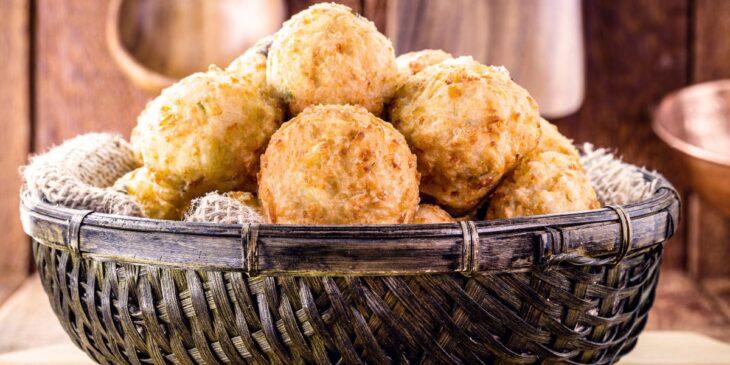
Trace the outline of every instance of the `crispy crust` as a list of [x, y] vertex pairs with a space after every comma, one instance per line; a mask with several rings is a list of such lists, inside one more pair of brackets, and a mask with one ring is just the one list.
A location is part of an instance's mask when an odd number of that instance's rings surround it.
[[418, 157], [418, 168], [422, 175], [421, 192], [432, 197], [452, 214], [460, 215], [474, 209], [497, 184], [504, 175], [515, 167], [520, 158], [536, 147], [540, 134], [538, 107], [533, 98], [522, 88], [511, 80], [503, 68], [482, 65], [468, 57], [461, 57], [431, 66], [410, 77], [398, 91], [391, 105], [390, 112], [392, 123], [403, 133], [412, 149]]
[[427, 204], [421, 204], [419, 205], [412, 223], [417, 224], [447, 223], [454, 222], [456, 221], [452, 216], [437, 205]]
[[599, 208], [599, 204], [594, 191], [579, 161], [568, 155], [552, 151], [546, 151], [530, 155], [503, 181], [493, 194], [487, 214], [487, 219], [503, 219], [535, 215], [587, 210]]
[[416, 169], [416, 157], [411, 153], [403, 136], [389, 124], [370, 114], [362, 107], [338, 105], [325, 105], [307, 108], [298, 116], [285, 124], [274, 135], [261, 161], [261, 171], [259, 175], [259, 198], [268, 221], [272, 223], [349, 224], [410, 223], [418, 207], [418, 173]]
[[276, 33], [268, 55], [267, 80], [288, 102], [292, 115], [296, 115], [308, 106], [319, 104], [350, 104], [363, 106], [377, 116], [382, 112], [384, 101], [391, 97], [397, 82], [397, 72], [394, 52], [391, 42], [377, 30], [374, 24], [343, 5], [326, 3], [315, 5], [299, 13], [286, 22], [280, 31]]
[[401, 80], [400, 84], [405, 83], [405, 79], [421, 71], [427, 67], [454, 58], [451, 54], [442, 50], [434, 49], [423, 49], [425, 50], [405, 53], [397, 57], [396, 62], [400, 81]]

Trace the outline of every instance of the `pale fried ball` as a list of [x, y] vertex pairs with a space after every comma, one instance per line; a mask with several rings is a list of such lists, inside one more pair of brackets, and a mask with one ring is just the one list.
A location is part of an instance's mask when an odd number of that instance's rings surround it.
[[377, 116], [382, 112], [384, 101], [390, 98], [397, 82], [397, 72], [394, 52], [391, 42], [377, 30], [374, 24], [345, 6], [327, 3], [315, 5], [299, 13], [286, 22], [280, 31], [276, 33], [268, 55], [267, 81], [288, 101], [292, 115], [296, 115], [308, 106], [319, 104], [350, 104], [363, 106]]
[[402, 76], [410, 76], [419, 72], [427, 67], [453, 58], [451, 54], [441, 50], [427, 49], [421, 51], [409, 52], [401, 55], [396, 58], [398, 73]]
[[140, 167], [124, 175], [115, 182], [114, 189], [132, 196], [134, 200], [142, 209], [143, 216], [160, 219], [179, 219], [185, 209], [185, 198], [183, 193], [178, 188], [171, 186], [164, 180], [159, 178], [156, 174], [145, 167]]
[[272, 223], [329, 224], [357, 224], [411, 223], [419, 202], [418, 182], [419, 176], [416, 167], [416, 157], [411, 153], [403, 136], [389, 124], [369, 113], [363, 107], [344, 105], [323, 105], [308, 108], [296, 117], [282, 126], [274, 135], [261, 161], [261, 170], [259, 176], [259, 198], [268, 221]]
[[412, 223], [417, 224], [445, 223], [453, 222], [457, 221], [454, 218], [441, 208], [439, 206], [430, 204], [423, 204], [419, 205]]
[[434, 198], [438, 204], [454, 215], [461, 215], [475, 208], [498, 183], [505, 173], [513, 169], [521, 157], [536, 147], [540, 134], [538, 106], [527, 91], [512, 81], [503, 68], [482, 65], [467, 56], [451, 60], [447, 60], [427, 68], [409, 78], [396, 94], [390, 109], [391, 122], [402, 132], [418, 158], [418, 169], [422, 175], [421, 192]]
[[138, 119], [138, 124], [132, 136], [132, 143], [141, 156], [145, 167], [156, 176], [157, 181], [180, 191], [185, 203], [195, 197], [211, 191], [247, 190], [254, 191], [256, 187], [256, 174], [259, 169], [259, 155], [264, 151], [271, 136], [282, 121], [284, 112], [276, 100], [255, 84], [251, 78], [243, 77], [212, 67], [208, 72], [192, 74], [166, 89], [155, 99], [149, 103]]
[[528, 155], [517, 167], [498, 187], [493, 194], [487, 214], [487, 219], [503, 219], [526, 216], [596, 209], [600, 206], [595, 193], [578, 159], [571, 155], [553, 151], [545, 151]]
[[600, 206], [595, 192], [580, 162], [580, 155], [570, 139], [561, 134], [556, 126], [543, 119], [540, 120], [542, 134], [537, 147], [525, 156], [514, 171], [498, 186], [493, 195], [487, 214], [487, 219], [497, 219], [595, 209]]
[[266, 80], [267, 56], [269, 49], [273, 40], [273, 36], [269, 36], [261, 39], [240, 56], [230, 63], [226, 70], [239, 77], [248, 77], [252, 78], [253, 83], [262, 87], [268, 87]]
[[542, 132], [538, 145], [531, 153], [535, 153], [547, 151], [553, 151], [565, 154], [573, 157], [579, 160], [580, 156], [578, 151], [575, 147], [572, 141], [560, 133], [557, 127], [546, 120], [541, 118], [540, 123], [541, 132]]

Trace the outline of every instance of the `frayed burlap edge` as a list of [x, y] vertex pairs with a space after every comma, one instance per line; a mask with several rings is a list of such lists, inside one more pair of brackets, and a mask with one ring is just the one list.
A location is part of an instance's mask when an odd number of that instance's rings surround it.
[[593, 186], [599, 200], [604, 205], [623, 205], [643, 200], [653, 195], [658, 187], [658, 180], [647, 181], [643, 169], [623, 162], [621, 158], [616, 156], [605, 148], [595, 148], [591, 143], [585, 143], [582, 147], [584, 153], [581, 157], [581, 162]]
[[69, 140], [43, 154], [33, 157], [28, 165], [20, 169], [26, 191], [36, 199], [74, 209], [86, 209], [98, 212], [131, 216], [143, 216], [140, 207], [127, 195], [109, 188], [117, 179], [138, 166], [131, 145], [118, 135], [103, 133], [89, 133]]
[[248, 206], [237, 200], [231, 197], [227, 193], [221, 194], [216, 192], [212, 192], [193, 200], [185, 216], [185, 221], [196, 222], [224, 223], [233, 224], [256, 223], [262, 223], [265, 221], [260, 214], [255, 208]]

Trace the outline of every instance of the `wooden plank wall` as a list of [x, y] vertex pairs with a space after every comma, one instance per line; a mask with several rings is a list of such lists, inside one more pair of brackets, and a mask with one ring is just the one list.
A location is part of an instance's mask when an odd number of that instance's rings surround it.
[[30, 146], [30, 72], [30, 34], [29, 30], [30, 20], [30, 3], [26, 0], [0, 1], [0, 13], [3, 19], [0, 23], [0, 49], [4, 53], [0, 58], [0, 78], [3, 84], [0, 88], [0, 121], [3, 125], [0, 134], [0, 143], [1, 149], [0, 157], [0, 303], [10, 290], [17, 284], [29, 267], [29, 248], [28, 241], [21, 229], [18, 214], [18, 192], [20, 185], [18, 167], [25, 163]]
[[[689, 77], [692, 83], [730, 77], [730, 1], [696, 0], [694, 11], [695, 16], [692, 24], [691, 33], [695, 36], [691, 45], [691, 66], [689, 70]], [[724, 277], [730, 279], [730, 217], [725, 217], [712, 207], [702, 202], [698, 196], [692, 196], [689, 200], [687, 217], [690, 225], [687, 240], [688, 250], [687, 261], [690, 274], [696, 278], [713, 277]]]
[[[104, 44], [104, 21], [109, 1], [81, 2], [70, 0], [0, 0], [0, 12], [5, 18], [0, 24], [0, 49], [5, 50], [0, 62], [0, 75], [4, 85], [0, 90], [0, 119], [5, 123], [0, 139], [4, 148], [0, 162], [0, 243], [0, 278], [10, 273], [25, 274], [29, 271], [30, 252], [17, 218], [18, 166], [22, 164], [29, 150], [39, 151], [82, 132], [109, 130], [127, 135], [149, 96], [138, 90], [118, 71]], [[591, 141], [599, 145], [617, 147], [627, 161], [659, 170], [667, 176], [684, 192], [688, 190], [680, 167], [674, 164], [668, 150], [652, 133], [649, 126], [652, 109], [664, 94], [692, 82], [730, 76], [730, 43], [725, 39], [730, 32], [730, 2], [706, 0], [592, 0], [583, 2], [583, 15], [586, 56], [586, 89], [585, 102], [579, 112], [556, 122], [565, 133], [578, 141]], [[665, 264], [672, 268], [689, 269], [698, 277], [730, 275], [730, 266], [724, 263], [730, 256], [730, 247], [724, 243], [730, 234], [730, 221], [700, 201], [692, 200], [693, 217], [683, 221], [680, 231], [668, 246]], [[397, 23], [417, 24], [432, 2], [427, 0], [347, 0], [347, 4], [366, 15], [385, 33]], [[445, 36], [457, 44], [474, 38], [468, 27], [442, 23], [435, 17], [429, 20], [429, 28], [449, 31], [431, 32], [441, 46]], [[412, 34], [422, 29], [399, 30], [393, 40], [400, 51], [429, 46], [429, 38]], [[313, 0], [288, 0], [290, 14], [303, 9]], [[464, 3], [472, 0], [459, 0], [452, 6], [459, 11], [469, 12]], [[451, 16], [449, 22], [460, 22], [461, 16]], [[692, 221], [692, 230], [685, 226]]]

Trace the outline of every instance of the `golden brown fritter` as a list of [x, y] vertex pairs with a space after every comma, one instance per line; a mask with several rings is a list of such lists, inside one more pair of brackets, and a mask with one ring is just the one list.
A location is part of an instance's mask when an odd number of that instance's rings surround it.
[[487, 214], [487, 219], [503, 219], [535, 215], [577, 211], [596, 209], [599, 205], [596, 195], [578, 159], [573, 156], [553, 151], [546, 151], [528, 155], [516, 168], [498, 187], [493, 194]]
[[537, 147], [522, 159], [517, 167], [497, 188], [493, 194], [487, 214], [487, 219], [497, 219], [595, 209], [600, 206], [595, 192], [580, 162], [580, 155], [570, 139], [561, 134], [554, 125], [545, 120], [540, 119], [542, 133]]
[[[132, 144], [141, 156], [146, 169], [153, 173], [157, 183], [179, 191], [183, 197], [179, 201], [185, 204], [191, 199], [211, 191], [247, 190], [253, 192], [256, 188], [256, 174], [259, 168], [259, 155], [264, 151], [271, 136], [281, 123], [284, 114], [280, 104], [270, 94], [256, 85], [254, 78], [239, 76], [212, 66], [208, 72], [193, 74], [164, 90], [159, 96], [149, 103], [138, 119], [138, 124], [132, 136]], [[148, 217], [169, 219], [168, 215], [161, 216], [149, 213]], [[166, 209], [147, 209], [148, 212], [169, 211]]]
[[391, 105], [390, 112], [392, 123], [403, 133], [412, 149], [418, 157], [418, 168], [422, 175], [421, 192], [432, 197], [452, 214], [460, 215], [474, 209], [497, 184], [504, 175], [515, 167], [520, 158], [536, 147], [540, 134], [538, 106], [528, 92], [512, 81], [503, 68], [482, 65], [468, 57], [461, 57], [431, 66], [410, 77], [398, 91]]
[[282, 126], [274, 135], [261, 161], [261, 170], [259, 176], [259, 198], [268, 221], [272, 223], [331, 224], [354, 224], [411, 223], [419, 202], [418, 181], [419, 177], [416, 167], [416, 157], [411, 153], [403, 136], [389, 124], [370, 114], [363, 107], [344, 105], [323, 105], [308, 108], [296, 117]]
[[401, 55], [396, 58], [397, 69], [400, 76], [410, 76], [415, 74], [427, 67], [453, 58], [451, 54], [441, 50], [429, 49], [419, 51], [409, 52]]
[[143, 216], [161, 219], [179, 219], [185, 209], [186, 203], [184, 195], [181, 190], [168, 184], [165, 180], [161, 179], [153, 172], [144, 167], [140, 167], [124, 175], [115, 182], [114, 189], [127, 194], [131, 196], [136, 203], [141, 207]]
[[419, 205], [414, 218], [412, 222], [414, 224], [421, 224], [444, 223], [455, 222], [456, 220], [439, 206], [430, 204], [423, 204]]
[[392, 95], [397, 81], [397, 74], [394, 50], [389, 40], [378, 32], [374, 24], [343, 5], [327, 3], [315, 5], [299, 13], [286, 22], [280, 31], [276, 33], [268, 55], [267, 80], [288, 102], [292, 115], [296, 115], [308, 106], [319, 104], [350, 104], [363, 106], [378, 116], [382, 111], [384, 101]]

